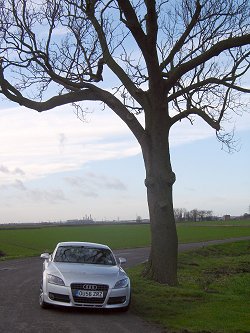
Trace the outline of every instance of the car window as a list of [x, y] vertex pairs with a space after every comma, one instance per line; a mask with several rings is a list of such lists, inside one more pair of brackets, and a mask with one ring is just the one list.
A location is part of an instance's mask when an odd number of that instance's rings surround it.
[[115, 259], [112, 253], [109, 249], [78, 246], [60, 246], [57, 250], [54, 259], [55, 262], [59, 262], [80, 263], [90, 264], [109, 265], [114, 265], [116, 264]]

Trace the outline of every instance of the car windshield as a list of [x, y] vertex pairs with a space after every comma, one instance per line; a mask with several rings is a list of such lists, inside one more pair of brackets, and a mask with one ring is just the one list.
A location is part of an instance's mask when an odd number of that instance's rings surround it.
[[109, 249], [102, 248], [98, 248], [82, 246], [60, 246], [57, 250], [54, 259], [55, 262], [81, 263], [88, 264], [111, 265], [116, 265], [115, 259], [112, 253]]

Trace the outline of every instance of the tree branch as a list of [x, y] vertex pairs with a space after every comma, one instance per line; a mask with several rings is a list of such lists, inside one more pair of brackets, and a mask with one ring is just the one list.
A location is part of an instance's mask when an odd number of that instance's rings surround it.
[[94, 14], [96, 13], [92, 12], [90, 13], [92, 14], [88, 14], [88, 17], [92, 24], [98, 36], [99, 41], [102, 49], [103, 55], [103, 60], [106, 65], [114, 72], [124, 85], [131, 95], [140, 105], [145, 98], [144, 95], [145, 95], [142, 90], [136, 88], [135, 84], [132, 81], [124, 71], [121, 66], [119, 66], [112, 56], [109, 50], [108, 44], [102, 27], [98, 21]]
[[175, 44], [167, 58], [162, 62], [160, 66], [161, 70], [163, 70], [167, 65], [171, 63], [178, 51], [180, 51], [180, 50], [184, 43], [186, 39], [196, 24], [198, 20], [201, 10], [202, 7], [201, 6], [199, 0], [197, 0], [196, 3], [196, 9], [190, 22], [187, 26], [185, 31], [183, 33], [179, 39]]
[[202, 110], [197, 108], [191, 108], [191, 109], [183, 111], [180, 113], [179, 113], [173, 117], [172, 117], [171, 121], [172, 125], [178, 121], [180, 121], [185, 118], [193, 114], [193, 115], [197, 115], [199, 116], [205, 121], [213, 128], [217, 131], [221, 130], [220, 129], [220, 125], [219, 122], [213, 119]]
[[146, 50], [147, 48], [146, 36], [143, 30], [142, 30], [140, 22], [139, 22], [134, 9], [131, 4], [129, 0], [117, 0], [120, 9], [121, 9], [125, 16], [126, 20], [123, 20], [123, 22], [128, 28], [131, 32], [140, 48], [143, 52], [143, 54]]
[[157, 42], [158, 25], [157, 18], [156, 5], [155, 0], [147, 0], [145, 1], [147, 8], [146, 22], [147, 40], [147, 46], [155, 49]]
[[167, 101], [170, 102], [179, 97], [183, 96], [184, 94], [194, 90], [200, 90], [198, 89], [207, 86], [205, 85], [213, 84], [218, 85], [222, 85], [229, 88], [236, 90], [240, 92], [246, 93], [250, 93], [250, 89], [241, 87], [237, 85], [230, 83], [231, 79], [223, 80], [224, 79], [213, 78], [209, 78], [191, 85], [187, 87], [181, 89], [168, 96]]
[[10, 100], [22, 106], [41, 112], [49, 110], [62, 105], [79, 102], [85, 100], [90, 100], [94, 101], [98, 100], [96, 94], [93, 90], [89, 89], [71, 92], [64, 94], [55, 96], [43, 102], [39, 102], [31, 100], [25, 97], [19, 92], [6, 80], [0, 79], [1, 93], [7, 97]]
[[43, 102], [39, 102], [31, 100], [25, 97], [13, 86], [4, 78], [3, 71], [0, 66], [0, 85], [1, 89], [0, 92], [4, 95], [10, 100], [18, 104], [37, 111], [40, 112], [46, 111], [62, 105], [84, 101], [102, 101], [114, 111], [126, 124], [133, 133], [141, 145], [143, 144], [143, 140], [145, 132], [143, 128], [135, 116], [131, 113], [128, 110], [119, 99], [112, 94], [95, 86], [89, 84], [88, 89], [80, 90], [67, 93], [60, 95], [55, 96]]
[[177, 67], [172, 69], [168, 74], [168, 78], [165, 82], [166, 88], [168, 89], [172, 86], [186, 73], [190, 71], [196, 67], [206, 62], [212, 58], [217, 56], [224, 51], [231, 48], [243, 46], [250, 44], [250, 33], [245, 35], [231, 38], [221, 41], [214, 45], [208, 50], [204, 52], [198, 56], [185, 63], [181, 64]]

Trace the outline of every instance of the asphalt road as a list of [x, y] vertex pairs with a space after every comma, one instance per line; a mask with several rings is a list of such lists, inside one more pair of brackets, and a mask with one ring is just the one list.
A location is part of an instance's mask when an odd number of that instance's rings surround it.
[[[97, 310], [53, 308], [48, 310], [41, 309], [38, 302], [39, 284], [41, 279], [42, 269], [42, 260], [39, 258], [29, 258], [25, 259], [13, 260], [0, 262], [0, 333], [14, 333], [19, 332], [26, 333], [67, 333], [103, 333], [162, 333], [165, 331], [159, 327], [151, 325], [129, 311], [125, 313], [114, 311], [105, 311]], [[124, 269], [145, 261], [150, 253], [148, 248], [135, 249], [114, 251], [117, 257], [126, 257], [128, 262], [124, 265]], [[181, 251], [197, 248], [211, 244], [229, 242], [238, 240], [238, 238], [228, 240], [204, 242], [205, 243], [180, 244], [179, 249]], [[250, 237], [245, 237], [245, 239], [250, 239]]]

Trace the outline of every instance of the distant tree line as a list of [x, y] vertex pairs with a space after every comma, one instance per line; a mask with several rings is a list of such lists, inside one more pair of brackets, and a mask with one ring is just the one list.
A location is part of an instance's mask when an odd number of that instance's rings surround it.
[[203, 210], [193, 209], [190, 211], [184, 208], [174, 208], [174, 212], [175, 220], [176, 222], [191, 221], [197, 222], [195, 221], [209, 221], [218, 219], [218, 217], [214, 216], [212, 210]]
[[223, 220], [230, 219], [250, 219], [250, 213], [246, 213], [240, 216], [236, 216], [224, 215], [222, 218], [215, 215], [214, 215], [212, 210], [203, 210], [193, 209], [189, 211], [187, 209], [183, 208], [174, 208], [174, 214], [176, 223], [177, 222], [186, 222], [191, 221], [195, 222], [204, 221], [211, 221], [225, 219]]

